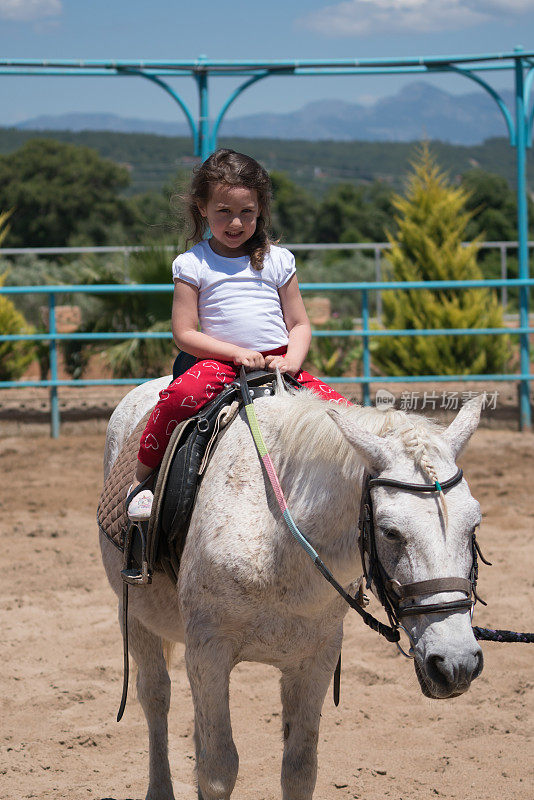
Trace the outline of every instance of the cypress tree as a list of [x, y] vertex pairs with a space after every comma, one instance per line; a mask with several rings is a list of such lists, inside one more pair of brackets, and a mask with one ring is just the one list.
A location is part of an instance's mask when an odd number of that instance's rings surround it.
[[[452, 186], [444, 173], [440, 171], [427, 145], [423, 144], [417, 154], [404, 197], [396, 195], [394, 199], [397, 228], [396, 236], [388, 233], [391, 250], [388, 254], [392, 279], [396, 281], [452, 280], [474, 280], [482, 277], [477, 261], [478, 238], [466, 246], [462, 245], [471, 214], [464, 209], [469, 196], [464, 188]], [[374, 365], [386, 374], [396, 375], [455, 374], [485, 374], [502, 371], [508, 358], [509, 342], [507, 335], [379, 337], [373, 355]], [[472, 328], [503, 327], [503, 317], [496, 293], [490, 289], [461, 289], [386, 291], [382, 294], [383, 327], [393, 329]]]

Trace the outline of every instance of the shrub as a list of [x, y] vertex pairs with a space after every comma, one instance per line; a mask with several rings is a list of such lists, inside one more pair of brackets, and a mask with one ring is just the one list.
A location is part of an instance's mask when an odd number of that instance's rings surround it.
[[[33, 342], [25, 341], [9, 341], [0, 343], [0, 380], [17, 380], [24, 372], [35, 357], [35, 350]], [[7, 335], [29, 334], [34, 331], [27, 323], [24, 317], [7, 297], [0, 295], [0, 330], [2, 334]], [[0, 286], [4, 285], [6, 274], [0, 276]]]
[[[322, 376], [341, 377], [348, 372], [355, 374], [359, 374], [363, 350], [363, 344], [360, 336], [330, 336], [326, 337], [313, 336], [307, 359], [312, 365], [315, 371]], [[317, 330], [351, 330], [355, 327], [353, 318], [334, 318], [323, 324], [313, 326]]]
[[[394, 200], [398, 230], [396, 237], [388, 236], [392, 248], [388, 256], [393, 280], [400, 281], [451, 280], [474, 280], [482, 277], [477, 261], [477, 239], [465, 248], [462, 244], [471, 215], [464, 209], [469, 195], [463, 188], [452, 187], [437, 166], [428, 148], [425, 144], [418, 155], [405, 197], [397, 196]], [[421, 374], [482, 374], [502, 371], [508, 358], [509, 340], [505, 335], [445, 335], [439, 336], [382, 337], [378, 340], [373, 360], [379, 368], [392, 375]], [[503, 317], [496, 293], [488, 289], [460, 289], [391, 291], [383, 292], [383, 323], [386, 328], [412, 329], [451, 328], [503, 328]]]

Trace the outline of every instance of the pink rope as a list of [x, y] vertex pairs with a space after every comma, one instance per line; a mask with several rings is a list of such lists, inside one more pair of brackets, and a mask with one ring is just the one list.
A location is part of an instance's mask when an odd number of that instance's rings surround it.
[[263, 463], [268, 475], [280, 508], [283, 513], [287, 508], [287, 504], [282, 490], [273, 464], [269, 454], [265, 454], [262, 458]]

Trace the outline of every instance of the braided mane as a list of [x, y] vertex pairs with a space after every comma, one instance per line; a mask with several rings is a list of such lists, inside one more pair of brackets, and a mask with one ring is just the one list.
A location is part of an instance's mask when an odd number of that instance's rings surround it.
[[[324, 401], [309, 391], [300, 391], [295, 394], [285, 392], [278, 395], [283, 398], [284, 408], [281, 417], [280, 437], [284, 447], [293, 452], [308, 453], [311, 458], [330, 461], [342, 467], [354, 468], [358, 462], [357, 455], [331, 418], [326, 414]], [[346, 407], [338, 405], [337, 409], [352, 419], [365, 430], [386, 439], [400, 441], [406, 454], [412, 458], [416, 466], [434, 483], [438, 478], [432, 458], [443, 451], [442, 426], [419, 415], [395, 409], [384, 410], [356, 405]]]

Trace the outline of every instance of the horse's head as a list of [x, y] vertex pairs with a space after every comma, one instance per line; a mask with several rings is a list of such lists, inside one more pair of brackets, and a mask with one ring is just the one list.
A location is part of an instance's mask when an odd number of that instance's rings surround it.
[[[403, 626], [411, 639], [416, 673], [424, 694], [433, 698], [450, 698], [465, 692], [483, 669], [483, 657], [472, 631], [469, 606], [465, 602], [468, 592], [454, 590], [454, 580], [445, 590], [439, 591], [445, 584], [435, 583], [436, 579], [471, 579], [473, 563], [473, 534], [481, 519], [479, 504], [472, 496], [466, 481], [462, 479], [445, 491], [418, 492], [399, 487], [378, 485], [371, 489], [374, 526], [375, 553], [382, 568], [382, 578]], [[372, 433], [353, 416], [334, 411], [330, 413], [373, 477], [414, 484], [445, 482], [457, 473], [455, 461], [478, 425], [481, 403], [478, 398], [465, 404], [449, 427], [439, 432], [420, 418], [394, 411], [378, 435]], [[380, 595], [376, 568], [373, 572], [373, 591]], [[439, 604], [458, 602], [459, 607], [439, 610]], [[434, 606], [434, 613], [423, 612], [424, 605]], [[416, 584], [412, 595], [409, 587]]]

